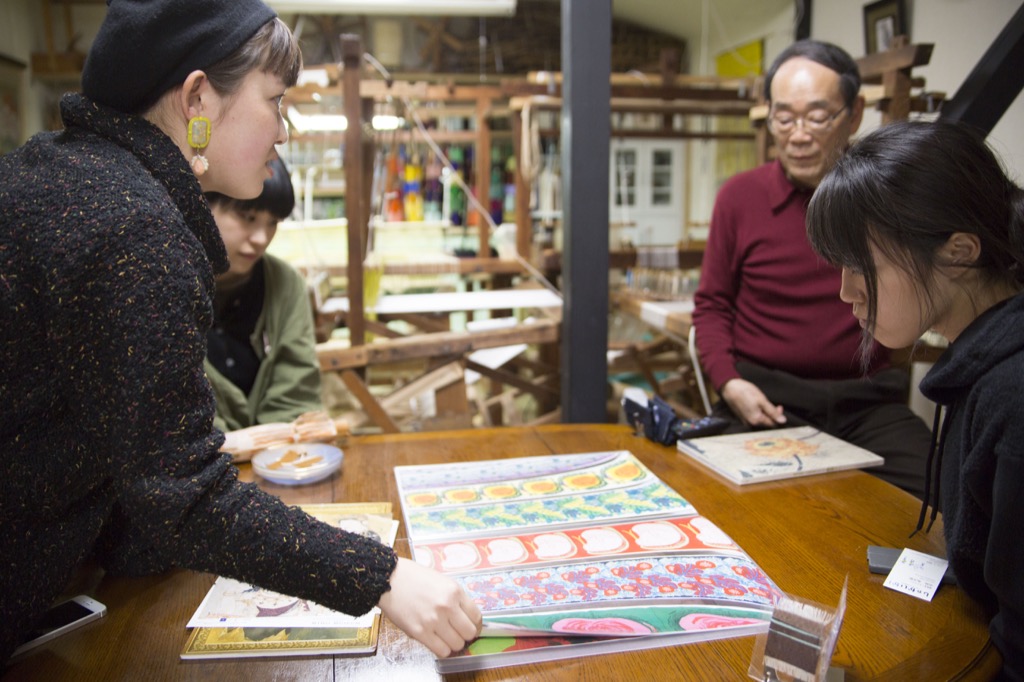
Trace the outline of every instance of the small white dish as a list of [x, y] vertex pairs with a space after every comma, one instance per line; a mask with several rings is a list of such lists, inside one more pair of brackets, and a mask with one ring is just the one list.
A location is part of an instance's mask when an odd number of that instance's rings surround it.
[[268, 449], [254, 456], [251, 461], [254, 472], [268, 481], [282, 485], [299, 485], [312, 483], [324, 480], [340, 468], [344, 453], [335, 446], [319, 443], [297, 443], [291, 445], [281, 446]]

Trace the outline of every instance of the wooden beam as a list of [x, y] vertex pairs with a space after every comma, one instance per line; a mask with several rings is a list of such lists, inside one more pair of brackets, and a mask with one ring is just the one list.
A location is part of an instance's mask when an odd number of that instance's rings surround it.
[[[697, 115], [709, 115], [749, 117], [753, 103], [747, 100], [731, 101], [714, 101], [687, 99], [651, 100], [635, 97], [613, 97], [610, 102], [611, 112], [631, 112]], [[514, 111], [522, 109], [527, 103], [536, 109], [553, 110], [561, 109], [563, 102], [562, 98], [549, 96], [537, 97], [520, 96], [509, 99], [509, 108]]]
[[[688, 246], [679, 245], [677, 249], [677, 262], [676, 267], [680, 269], [690, 269], [699, 267], [702, 261], [704, 250], [703, 246]], [[608, 268], [613, 269], [627, 269], [637, 265], [637, 249], [632, 249], [610, 250]], [[562, 253], [554, 249], [545, 249], [540, 256], [538, 267], [546, 274], [556, 275], [562, 271]]]
[[[676, 340], [684, 340], [688, 338], [690, 328], [692, 324], [692, 313], [672, 312], [665, 315], [663, 323], [657, 325], [646, 322], [652, 326], [658, 327], [660, 331], [666, 333]], [[632, 295], [623, 295], [616, 298], [615, 302], [617, 306], [637, 319], [644, 321], [644, 307], [645, 299]]]
[[659, 382], [654, 375], [652, 370], [643, 354], [638, 351], [637, 346], [632, 344], [626, 348], [626, 354], [631, 358], [637, 367], [654, 394], [661, 398], [665, 398]]
[[[753, 102], [752, 91], [746, 88], [718, 87], [696, 87], [632, 84], [612, 84], [611, 89], [611, 98], [632, 98], [656, 100], [735, 101]], [[561, 86], [553, 88], [545, 85], [536, 85], [525, 83], [509, 83], [504, 86], [505, 95], [510, 98], [518, 96], [542, 96], [561, 97]]]
[[[627, 73], [618, 72], [610, 74], [610, 81], [612, 85], [633, 85], [657, 82], [669, 87], [736, 90], [748, 92], [756, 88], [757, 78], [744, 78], [695, 75], [691, 74], [675, 73], [671, 79], [666, 80], [664, 72], [652, 73], [640, 73], [632, 71]], [[526, 74], [526, 83], [548, 87], [561, 84], [563, 80], [562, 72], [543, 72], [533, 71]], [[663, 51], [662, 57], [666, 56]]]
[[385, 338], [402, 338], [406, 336], [390, 328], [385, 324], [380, 321], [367, 318], [364, 317], [364, 321], [363, 321], [366, 331]]
[[383, 81], [363, 80], [360, 89], [360, 96], [381, 100], [406, 98], [416, 100], [443, 102], [461, 101], [474, 102], [482, 98], [494, 100], [503, 98], [503, 87], [490, 85], [477, 86], [434, 84], [426, 82], [393, 82], [390, 86]]
[[[440, 144], [472, 144], [477, 138], [477, 131], [469, 130], [457, 131], [431, 130], [431, 139]], [[300, 133], [296, 132], [290, 136], [290, 140], [299, 141], [310, 140], [322, 144], [336, 144], [340, 146], [344, 141], [345, 133], [340, 131], [328, 132], [316, 132]], [[422, 137], [417, 128], [408, 130], [384, 131], [375, 131], [375, 136], [380, 137], [387, 135], [387, 142], [403, 143], [412, 143], [421, 141]], [[509, 131], [492, 131], [492, 136], [496, 139], [506, 139], [510, 137]], [[372, 104], [372, 100], [363, 100], [368, 101]]]
[[885, 97], [879, 104], [882, 114], [882, 125], [895, 121], [908, 119], [911, 109], [910, 98], [911, 80], [908, 68], [886, 72], [882, 77], [882, 81], [885, 92]]
[[432, 317], [427, 315], [412, 313], [396, 313], [379, 316], [383, 319], [390, 320], [399, 320], [404, 321], [424, 332], [443, 332], [450, 331], [449, 316], [447, 314], [437, 317]]
[[370, 344], [352, 347], [333, 341], [317, 344], [316, 349], [318, 360], [322, 371], [338, 371], [398, 361], [468, 353], [475, 350], [522, 343], [533, 344], [552, 343], [558, 341], [560, 323], [553, 320], [540, 320], [510, 328], [472, 332], [443, 332], [417, 335], [380, 341]]
[[755, 131], [747, 132], [697, 132], [682, 130], [627, 130], [615, 129], [609, 134], [613, 138], [673, 139], [714, 140], [755, 140]]
[[872, 83], [880, 82], [883, 76], [887, 72], [903, 69], [907, 69], [928, 64], [934, 47], [934, 44], [913, 44], [883, 52], [867, 55], [856, 60], [862, 81]]
[[74, 48], [75, 37], [71, 23], [70, 8], [67, 4], [63, 4], [66, 43], [59, 50], [54, 34], [54, 18], [52, 10], [53, 0], [43, 0], [42, 7], [46, 52], [35, 52], [30, 55], [31, 69], [33, 77], [52, 82], [76, 81], [80, 80], [86, 55]]
[[80, 79], [86, 55], [78, 52], [69, 52], [41, 53], [37, 52], [31, 54], [31, 69], [33, 77], [42, 80], [53, 83], [73, 82], [77, 83]]
[[[367, 71], [360, 85], [360, 96], [378, 101], [401, 99], [447, 103], [457, 102], [472, 103], [479, 99], [500, 100], [519, 95], [537, 95], [560, 94], [562, 86], [562, 74], [557, 72], [531, 73], [525, 79], [518, 77], [506, 77], [497, 82], [474, 83], [462, 82], [468, 79], [478, 80], [479, 76], [470, 74], [394, 73], [394, 80], [390, 84], [378, 78], [376, 72]], [[756, 97], [756, 79], [675, 74], [669, 77], [663, 72], [651, 74], [617, 73], [609, 75], [614, 96], [622, 92], [639, 92], [638, 97], [645, 99], [689, 99], [687, 93], [693, 93], [692, 99], [707, 100], [724, 100], [731, 99], [753, 101]], [[322, 86], [311, 84], [292, 87], [288, 93], [301, 100], [310, 99], [313, 93], [324, 95]], [[324, 69], [331, 84], [339, 82], [342, 74], [335, 64], [307, 65], [306, 70]]]
[[517, 161], [516, 170], [514, 174], [515, 188], [516, 252], [522, 258], [529, 260], [531, 255], [532, 233], [532, 220], [530, 216], [530, 182], [524, 177], [524, 169], [521, 162], [523, 155], [522, 143], [523, 123], [522, 112], [514, 109], [511, 119], [513, 138], [513, 152]]
[[344, 65], [342, 91], [345, 114], [349, 122], [345, 137], [344, 162], [346, 170], [346, 206], [348, 255], [347, 284], [349, 303], [347, 321], [350, 332], [350, 341], [353, 346], [361, 346], [365, 341], [364, 308], [363, 237], [364, 227], [368, 225], [368, 205], [364, 205], [364, 167], [362, 131], [362, 109], [359, 91], [363, 50], [359, 36], [346, 34], [341, 37]]
[[511, 386], [531, 395], [552, 398], [558, 398], [557, 391], [543, 384], [534, 383], [511, 372], [489, 367], [467, 359], [466, 367], [494, 381]]
[[[489, 215], [491, 166], [491, 144], [492, 140], [489, 114], [492, 104], [491, 100], [485, 97], [479, 97], [476, 104], [477, 138], [475, 146], [475, 155], [474, 159], [475, 171], [475, 195], [483, 212]], [[477, 256], [482, 258], [490, 256], [490, 229], [487, 215], [477, 215], [478, 245]]]
[[386, 410], [395, 410], [399, 404], [407, 403], [413, 398], [427, 391], [435, 392], [455, 382], [461, 382], [464, 378], [464, 369], [459, 361], [451, 361], [423, 375], [390, 393], [379, 401], [381, 406]]
[[372, 422], [379, 427], [386, 433], [400, 433], [399, 428], [377, 401], [361, 378], [355, 371], [347, 370], [341, 372], [341, 379], [350, 392], [356, 397]]
[[[679, 74], [680, 66], [680, 54], [678, 49], [662, 49], [660, 56], [660, 72], [662, 85], [667, 87], [674, 84], [675, 76]], [[662, 116], [662, 124], [664, 129], [671, 129], [673, 125], [673, 117], [671, 113], [665, 112]]]
[[430, 360], [430, 366], [436, 370], [448, 368], [453, 372], [456, 367], [458, 371], [458, 379], [439, 386], [434, 390], [434, 398], [436, 417], [443, 424], [454, 424], [456, 428], [471, 426], [471, 421], [467, 389], [464, 379], [464, 370], [460, 361], [451, 361], [448, 357]]
[[561, 408], [559, 407], [530, 421], [527, 425], [533, 427], [548, 424], [555, 424], [561, 422]]
[[[431, 262], [417, 263], [413, 262], [387, 263], [383, 264], [383, 275], [392, 275], [460, 274], [464, 275], [471, 274], [518, 275], [524, 273], [524, 267], [520, 262], [511, 260], [503, 260], [496, 258], [457, 258], [449, 262]], [[344, 267], [328, 265], [324, 268], [320, 268], [332, 277], [339, 277], [346, 276], [347, 271]]]

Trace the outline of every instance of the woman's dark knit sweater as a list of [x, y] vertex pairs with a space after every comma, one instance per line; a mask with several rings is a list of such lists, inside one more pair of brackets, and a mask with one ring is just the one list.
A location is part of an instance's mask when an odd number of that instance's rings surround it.
[[0, 459], [0, 513], [4, 532], [0, 534], [0, 663], [8, 658], [19, 638], [63, 590], [79, 564], [93, 554], [110, 570], [139, 574], [175, 565], [229, 576], [357, 614], [369, 610], [386, 590], [396, 559], [390, 549], [316, 521], [249, 484], [240, 483], [228, 456], [217, 452], [224, 436], [213, 428], [214, 400], [203, 370], [206, 334], [212, 319], [213, 275], [226, 268], [226, 253], [201, 190], [182, 153], [168, 137], [145, 120], [106, 109], [79, 95], [66, 95], [61, 105], [65, 131], [41, 134], [0, 160]]

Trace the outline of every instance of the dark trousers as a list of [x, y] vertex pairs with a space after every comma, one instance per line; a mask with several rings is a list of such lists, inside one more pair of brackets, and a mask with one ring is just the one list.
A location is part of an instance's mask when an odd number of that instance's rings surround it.
[[[831, 381], [804, 379], [782, 371], [769, 369], [752, 363], [741, 362], [736, 365], [741, 377], [756, 385], [772, 403], [783, 406], [788, 426], [810, 425], [834, 436], [868, 450], [884, 458], [885, 464], [865, 470], [919, 498], [923, 496], [926, 460], [931, 441], [931, 430], [909, 407], [907, 402], [909, 378], [904, 369], [890, 368], [868, 378]], [[722, 400], [713, 407], [713, 414], [732, 421], [728, 434], [750, 430], [729, 408]]]

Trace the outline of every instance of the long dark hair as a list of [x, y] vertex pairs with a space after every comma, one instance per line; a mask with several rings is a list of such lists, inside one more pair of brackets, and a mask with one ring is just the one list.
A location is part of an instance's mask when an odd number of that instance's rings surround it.
[[982, 247], [974, 266], [988, 283], [1009, 283], [1019, 290], [1024, 282], [1024, 191], [1008, 178], [999, 160], [978, 132], [962, 124], [940, 122], [895, 122], [878, 129], [852, 145], [825, 176], [811, 199], [807, 217], [807, 234], [812, 247], [829, 263], [858, 272], [865, 277], [868, 303], [862, 358], [869, 349], [877, 317], [878, 293], [877, 273], [870, 249], [872, 245], [891, 261], [913, 277], [927, 313], [933, 305], [929, 285], [936, 267], [950, 264], [939, 261], [938, 250], [954, 232], [976, 234]]

